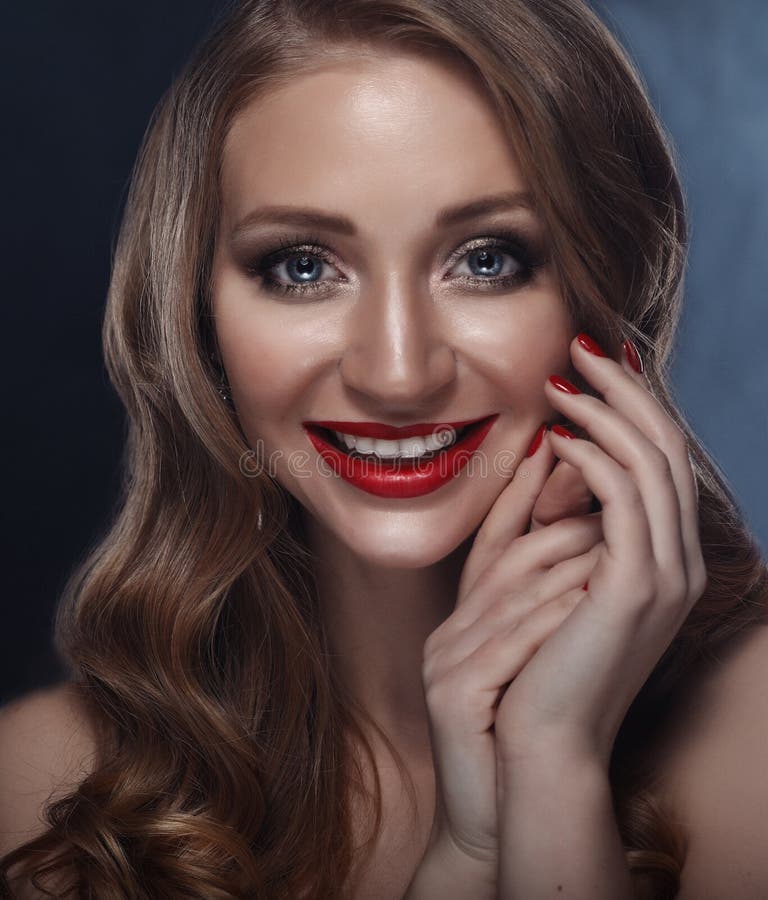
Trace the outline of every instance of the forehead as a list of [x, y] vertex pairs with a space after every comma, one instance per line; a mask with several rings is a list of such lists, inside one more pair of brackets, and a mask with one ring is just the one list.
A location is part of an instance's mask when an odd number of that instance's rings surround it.
[[527, 187], [492, 103], [465, 69], [437, 56], [396, 54], [338, 60], [319, 70], [303, 74], [247, 105], [237, 116], [227, 136], [222, 161], [222, 196], [225, 218], [236, 221], [256, 202], [325, 206], [329, 208], [369, 211], [401, 221], [405, 209], [411, 217], [423, 210], [425, 218], [434, 219], [434, 209], [471, 196], [502, 190], [523, 190]]

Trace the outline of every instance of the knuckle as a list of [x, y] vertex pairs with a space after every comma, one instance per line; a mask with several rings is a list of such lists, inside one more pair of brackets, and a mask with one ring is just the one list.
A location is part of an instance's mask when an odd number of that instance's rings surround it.
[[605, 546], [603, 536], [601, 531], [598, 541], [589, 549], [585, 555], [587, 560], [591, 563], [594, 564], [601, 555]]
[[660, 447], [667, 451], [674, 453], [687, 452], [687, 442], [684, 432], [670, 416], [666, 409], [661, 409], [662, 414], [658, 422], [651, 429], [649, 433], [650, 438]]
[[670, 483], [674, 482], [673, 474], [669, 456], [655, 445], [651, 455], [651, 462], [653, 469], [655, 475], [660, 478]]
[[650, 440], [641, 445], [634, 448], [633, 458], [629, 467], [631, 471], [636, 477], [644, 473], [649, 473], [655, 478], [661, 479], [673, 483], [673, 475], [669, 456], [655, 443]]
[[709, 584], [709, 579], [706, 567], [701, 560], [695, 568], [690, 580], [690, 592], [696, 600], [704, 594]]
[[504, 594], [493, 601], [486, 611], [483, 619], [495, 630], [504, 627], [508, 624], [511, 612], [510, 595]]
[[421, 669], [422, 682], [426, 690], [437, 682], [441, 669], [441, 653], [438, 649], [428, 654], [424, 653]]
[[642, 623], [646, 618], [653, 608], [657, 600], [659, 592], [655, 581], [648, 577], [647, 573], [632, 579], [628, 579], [627, 583], [633, 585], [630, 599], [627, 605], [628, 611], [635, 616], [637, 625]]
[[467, 680], [458, 676], [456, 669], [452, 669], [425, 688], [425, 699], [428, 709], [433, 717], [442, 721], [453, 721], [461, 718], [464, 710], [472, 708], [468, 690]]
[[426, 639], [423, 646], [423, 655], [425, 661], [434, 655], [434, 654], [440, 645], [440, 630], [439, 627], [431, 632]]
[[450, 670], [451, 662], [450, 657], [446, 648], [442, 648], [437, 650], [429, 655], [424, 657], [421, 668], [422, 683], [424, 687], [425, 691], [430, 689], [441, 682], [445, 676]]
[[601, 530], [601, 524], [593, 518], [582, 516], [569, 516], [560, 520], [552, 527], [555, 529], [554, 534], [557, 540], [567, 544], [575, 540], [578, 541], [587, 540], [596, 536]]
[[669, 453], [687, 459], [688, 453], [688, 444], [684, 433], [670, 418], [659, 431], [659, 444]]
[[425, 699], [428, 707], [432, 710], [438, 710], [442, 708], [453, 689], [450, 679], [446, 676], [441, 677], [435, 677], [427, 683], [425, 683]]
[[664, 576], [663, 582], [663, 586], [658, 595], [664, 606], [672, 606], [677, 607], [682, 599], [688, 595], [688, 581], [684, 573], [676, 571]]
[[435, 661], [434, 656], [430, 655], [431, 656], [425, 656], [421, 668], [421, 675], [422, 681], [425, 691], [429, 691], [435, 680]]
[[623, 505], [636, 509], [640, 512], [644, 509], [643, 498], [637, 485], [627, 472], [627, 474], [617, 475], [613, 480], [613, 491], [616, 496]]

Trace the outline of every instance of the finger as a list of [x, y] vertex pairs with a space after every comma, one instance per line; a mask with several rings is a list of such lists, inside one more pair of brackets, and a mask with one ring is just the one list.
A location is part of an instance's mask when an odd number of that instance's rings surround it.
[[572, 558], [589, 550], [604, 539], [601, 513], [585, 516], [563, 519], [534, 533], [529, 533], [513, 539], [512, 545], [505, 548], [477, 577], [472, 587], [446, 623], [446, 630], [467, 627], [479, 618], [487, 608], [500, 598], [507, 597], [515, 593], [524, 594], [528, 591], [531, 577], [540, 578], [542, 573], [566, 559]]
[[507, 546], [513, 538], [526, 532], [535, 503], [553, 467], [554, 457], [549, 441], [548, 430], [545, 430], [538, 448], [532, 456], [522, 458], [510, 482], [506, 485], [486, 516], [477, 532], [462, 571], [457, 596], [457, 609], [463, 602], [464, 598], [480, 574]]
[[581, 516], [564, 518], [536, 532], [520, 536], [488, 569], [482, 577], [490, 583], [503, 579], [512, 584], [520, 582], [590, 549], [603, 540], [602, 512]]
[[[696, 600], [706, 587], [707, 573], [701, 550], [699, 530], [699, 488], [695, 473], [694, 463], [686, 433], [681, 430], [681, 437], [685, 444], [687, 463], [681, 459], [680, 465], [682, 470], [690, 469], [692, 489], [687, 495], [684, 480], [682, 490], [678, 488], [681, 512], [681, 523], [685, 548], [686, 569], [692, 582]], [[620, 358], [622, 367], [635, 382], [653, 395], [653, 387], [645, 372], [642, 356], [635, 341], [626, 337]]]
[[[573, 422], [585, 428], [592, 442], [623, 467], [634, 482], [641, 498], [651, 537], [653, 558], [661, 570], [669, 572], [684, 570], [684, 555], [680, 521], [680, 506], [668, 459], [660, 449], [640, 432], [632, 422], [598, 398], [585, 394], [570, 395], [560, 391], [548, 381], [547, 388], [553, 404], [565, 409]], [[562, 444], [567, 438], [558, 436]]]
[[472, 653], [495, 633], [507, 630], [517, 622], [521, 621], [535, 609], [562, 595], [577, 589], [583, 593], [582, 586], [592, 573], [599, 556], [600, 548], [604, 546], [602, 542], [578, 556], [564, 560], [552, 568], [528, 589], [516, 594], [503, 594], [465, 628], [446, 637], [442, 645], [434, 643], [431, 649], [440, 668], [451, 668]]
[[630, 581], [647, 577], [649, 560], [653, 560], [653, 547], [648, 517], [638, 485], [626, 469], [594, 442], [576, 438], [567, 438], [554, 432], [551, 436], [552, 444], [558, 454], [580, 468], [587, 484], [601, 503], [602, 509], [601, 513], [603, 538], [611, 562], [621, 562], [624, 577]]
[[603, 397], [608, 405], [624, 415], [666, 455], [677, 495], [680, 513], [680, 540], [682, 544], [684, 565], [689, 581], [698, 587], [706, 578], [706, 571], [701, 551], [699, 525], [698, 491], [685, 434], [652, 392], [650, 383], [646, 375], [634, 371], [625, 357], [620, 364], [608, 357], [601, 357], [587, 351], [577, 338], [571, 344], [571, 355], [575, 366]]

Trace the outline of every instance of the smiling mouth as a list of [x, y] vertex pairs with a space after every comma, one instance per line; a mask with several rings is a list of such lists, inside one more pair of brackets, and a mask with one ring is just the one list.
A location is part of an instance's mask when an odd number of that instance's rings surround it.
[[431, 460], [456, 447], [466, 440], [487, 424], [488, 420], [495, 416], [489, 416], [456, 430], [454, 439], [448, 444], [442, 447], [412, 456], [400, 454], [393, 456], [380, 456], [375, 451], [361, 452], [354, 448], [350, 448], [343, 440], [339, 439], [333, 430], [317, 425], [306, 424], [307, 428], [313, 431], [329, 444], [343, 454], [354, 459], [373, 461], [389, 462], [396, 460], [403, 464], [411, 462], [415, 464]]

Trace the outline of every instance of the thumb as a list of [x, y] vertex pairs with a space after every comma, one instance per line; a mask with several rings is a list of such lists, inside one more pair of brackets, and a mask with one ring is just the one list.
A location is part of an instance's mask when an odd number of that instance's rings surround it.
[[566, 517], [586, 515], [592, 511], [595, 498], [584, 480], [580, 470], [564, 460], [560, 460], [552, 471], [537, 500], [532, 512], [532, 519], [530, 531], [534, 531]]

